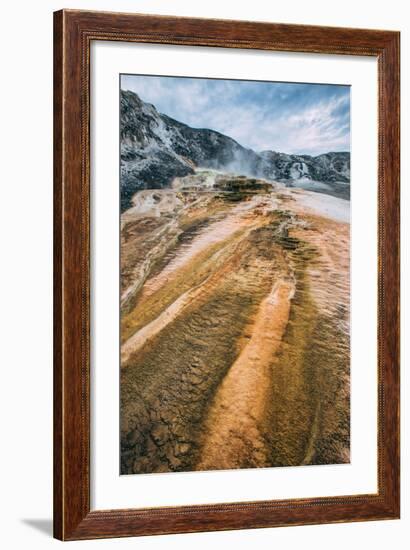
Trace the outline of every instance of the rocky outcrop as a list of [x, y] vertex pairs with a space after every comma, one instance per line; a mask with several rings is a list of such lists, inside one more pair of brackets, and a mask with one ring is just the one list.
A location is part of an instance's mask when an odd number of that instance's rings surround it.
[[324, 154], [314, 157], [307, 155], [292, 155], [270, 151], [265, 151], [259, 154], [266, 163], [264, 167], [265, 176], [280, 181], [297, 181], [302, 179], [330, 183], [335, 182], [346, 183], [350, 183], [350, 154], [346, 152], [333, 152]]

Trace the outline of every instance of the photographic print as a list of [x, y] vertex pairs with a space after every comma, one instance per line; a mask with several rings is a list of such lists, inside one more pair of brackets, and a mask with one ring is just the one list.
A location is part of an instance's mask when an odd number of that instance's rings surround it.
[[121, 210], [120, 278], [121, 346], [120, 369], [120, 474], [143, 474], [350, 463], [350, 87], [342, 85], [231, 80], [126, 74], [120, 76], [120, 176]]
[[[392, 519], [400, 518], [400, 33], [395, 31], [194, 18], [62, 9], [54, 13], [53, 218], [54, 222], [53, 401], [54, 536], [62, 541]], [[351, 179], [351, 153], [355, 160]]]

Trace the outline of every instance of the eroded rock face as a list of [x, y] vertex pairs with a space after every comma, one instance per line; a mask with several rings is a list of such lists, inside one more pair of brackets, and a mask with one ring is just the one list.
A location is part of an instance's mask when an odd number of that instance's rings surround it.
[[132, 197], [138, 190], [169, 187], [174, 178], [193, 174], [196, 167], [212, 168], [240, 174], [284, 182], [289, 185], [301, 186], [348, 199], [350, 190], [350, 158], [350, 153], [328, 153], [314, 157], [307, 155], [291, 155], [269, 151], [258, 153], [241, 145], [233, 139], [214, 130], [193, 128], [158, 112], [154, 106], [141, 100], [138, 95], [130, 91], [121, 91], [121, 207], [123, 211], [130, 207]]
[[281, 181], [292, 180], [296, 181], [305, 178], [315, 181], [330, 183], [335, 182], [346, 183], [350, 183], [350, 154], [346, 152], [333, 152], [324, 154], [314, 157], [307, 155], [291, 155], [269, 151], [265, 151], [259, 154], [266, 161], [267, 165], [265, 176], [270, 176], [274, 179]]

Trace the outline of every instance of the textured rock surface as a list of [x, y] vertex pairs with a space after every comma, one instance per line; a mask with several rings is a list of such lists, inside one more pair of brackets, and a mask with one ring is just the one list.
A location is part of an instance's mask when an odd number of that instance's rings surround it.
[[138, 191], [133, 200], [134, 206], [122, 214], [121, 250], [123, 278], [121, 320], [121, 470], [123, 474], [344, 463], [349, 462], [350, 427], [349, 404], [349, 201], [251, 178], [203, 171], [175, 180], [172, 189]]

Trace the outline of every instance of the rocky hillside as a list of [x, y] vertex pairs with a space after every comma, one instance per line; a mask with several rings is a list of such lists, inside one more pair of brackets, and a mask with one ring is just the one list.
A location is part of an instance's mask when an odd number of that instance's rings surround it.
[[345, 198], [349, 198], [350, 166], [350, 153], [328, 153], [315, 157], [304, 155], [291, 155], [269, 151], [258, 153], [242, 146], [233, 139], [214, 130], [193, 128], [158, 112], [154, 106], [141, 100], [138, 95], [130, 91], [121, 91], [121, 207], [123, 211], [131, 206], [131, 197], [140, 189], [168, 187], [175, 177], [193, 174], [196, 167], [211, 168], [283, 182], [290, 186], [300, 186]]

